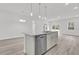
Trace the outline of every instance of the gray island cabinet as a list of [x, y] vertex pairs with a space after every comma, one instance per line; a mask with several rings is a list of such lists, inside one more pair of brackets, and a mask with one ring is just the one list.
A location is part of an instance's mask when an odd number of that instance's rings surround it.
[[53, 31], [47, 31], [41, 34], [33, 35], [31, 35], [25, 34], [25, 38], [24, 43], [25, 41], [24, 48], [24, 53], [27, 55], [40, 55], [46, 52], [47, 51], [56, 44], [57, 44], [58, 38], [58, 32], [56, 31], [51, 32]]

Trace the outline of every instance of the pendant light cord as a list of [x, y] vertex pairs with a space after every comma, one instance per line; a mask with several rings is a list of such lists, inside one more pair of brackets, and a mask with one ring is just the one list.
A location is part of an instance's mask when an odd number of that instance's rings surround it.
[[45, 4], [45, 16], [47, 19], [47, 6]]
[[32, 12], [32, 2], [31, 4], [31, 14]]
[[39, 17], [40, 15], [40, 2], [39, 4]]

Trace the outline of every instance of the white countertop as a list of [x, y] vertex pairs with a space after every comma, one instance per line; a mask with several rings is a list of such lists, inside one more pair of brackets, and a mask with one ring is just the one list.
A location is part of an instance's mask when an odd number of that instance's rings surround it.
[[32, 36], [44, 34], [49, 34], [53, 32], [60, 32], [57, 30], [54, 30], [50, 31], [44, 31], [41, 33], [34, 34], [30, 34], [24, 33], [26, 35], [31, 35]]

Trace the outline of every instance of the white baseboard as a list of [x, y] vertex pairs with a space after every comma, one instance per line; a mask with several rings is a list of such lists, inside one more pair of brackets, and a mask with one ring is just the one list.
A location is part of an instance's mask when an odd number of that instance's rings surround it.
[[65, 34], [63, 35], [74, 36], [79, 37], [79, 35], [71, 34]]
[[0, 40], [5, 40], [10, 39], [19, 38], [23, 38], [23, 36], [13, 36], [11, 37], [4, 37], [0, 38]]

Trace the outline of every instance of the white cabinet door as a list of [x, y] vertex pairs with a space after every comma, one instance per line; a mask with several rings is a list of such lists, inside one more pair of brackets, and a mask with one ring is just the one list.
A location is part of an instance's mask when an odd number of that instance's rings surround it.
[[49, 33], [47, 36], [47, 49], [51, 48], [51, 47], [57, 43], [58, 37], [58, 32], [51, 32], [53, 33]]

